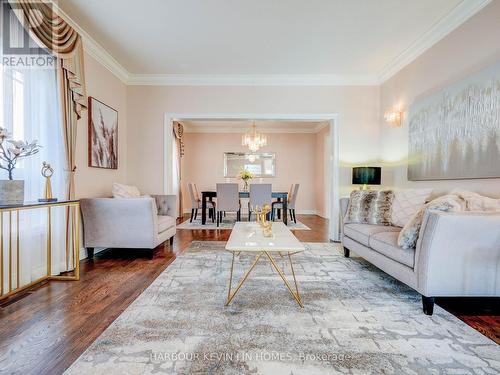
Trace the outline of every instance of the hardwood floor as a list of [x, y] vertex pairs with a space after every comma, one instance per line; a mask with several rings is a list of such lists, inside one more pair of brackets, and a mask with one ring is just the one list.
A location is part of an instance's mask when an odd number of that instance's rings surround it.
[[[149, 252], [137, 250], [108, 250], [97, 254], [94, 261], [82, 260], [81, 265], [81, 280], [77, 282], [52, 282], [41, 285], [13, 299], [0, 303], [0, 374], [60, 374], [75, 361], [83, 352], [154, 280], [161, 273], [175, 260], [176, 254], [186, 249], [193, 240], [214, 241], [226, 241], [230, 234], [230, 230], [178, 230], [173, 247], [160, 245], [155, 251], [153, 259], [148, 258]], [[437, 303], [485, 335], [500, 343], [499, 299], [454, 299], [439, 299]], [[303, 242], [328, 242], [328, 222], [320, 217], [311, 215], [298, 215], [298, 219], [311, 228], [311, 231], [295, 231], [295, 235]]]

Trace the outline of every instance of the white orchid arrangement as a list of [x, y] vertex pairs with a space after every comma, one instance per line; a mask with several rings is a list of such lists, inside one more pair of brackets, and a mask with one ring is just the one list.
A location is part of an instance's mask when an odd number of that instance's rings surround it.
[[[41, 146], [37, 144], [37, 139], [31, 142], [23, 141], [17, 141], [12, 138], [7, 129], [0, 127], [0, 169], [8, 170], [9, 180], [13, 180], [13, 172], [19, 159], [36, 154], [40, 151]], [[7, 142], [10, 146], [6, 145]]]

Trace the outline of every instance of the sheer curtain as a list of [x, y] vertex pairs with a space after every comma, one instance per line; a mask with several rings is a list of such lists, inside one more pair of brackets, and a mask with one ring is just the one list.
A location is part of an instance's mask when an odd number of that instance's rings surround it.
[[[13, 178], [25, 181], [25, 201], [35, 201], [43, 196], [44, 188], [44, 180], [40, 173], [42, 162], [46, 161], [51, 164], [55, 171], [52, 180], [53, 195], [60, 199], [64, 197], [67, 183], [65, 179], [65, 154], [57, 78], [55, 68], [21, 68], [2, 65], [0, 73], [0, 126], [8, 129], [15, 139], [32, 141], [37, 139], [42, 148], [39, 153], [18, 162]], [[47, 209], [21, 211], [19, 216], [20, 240], [19, 244], [20, 254], [20, 287], [44, 275], [46, 268], [46, 253]], [[65, 229], [65, 213], [63, 208], [52, 208], [52, 246], [53, 250], [52, 265], [53, 274], [58, 274], [66, 269]], [[8, 259], [8, 238], [4, 238], [4, 259]], [[8, 233], [8, 214], [4, 214], [4, 233]], [[24, 31], [19, 23], [16, 35], [20, 38]], [[6, 171], [0, 170], [0, 179], [8, 179]], [[12, 247], [16, 248], [17, 234], [14, 230]], [[17, 215], [13, 212], [13, 230]], [[14, 275], [14, 286], [16, 286], [17, 275]]]
[[178, 210], [177, 215], [178, 217], [182, 216], [181, 207], [180, 200], [179, 202], [180, 196], [180, 187], [181, 189], [180, 182], [180, 163], [179, 144], [178, 146], [179, 139], [174, 135], [172, 142], [172, 153], [173, 151], [172, 164], [173, 172], [172, 174], [174, 177], [172, 184], [173, 190], [173, 194], [177, 195], [177, 208]]

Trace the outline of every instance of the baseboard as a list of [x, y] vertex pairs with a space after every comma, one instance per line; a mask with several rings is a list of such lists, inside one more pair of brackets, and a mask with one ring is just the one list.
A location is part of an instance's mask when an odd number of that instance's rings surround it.
[[306, 209], [299, 209], [301, 210], [296, 210], [296, 214], [301, 215], [317, 215], [317, 211], [316, 210]]
[[329, 220], [329, 217], [328, 216], [323, 214], [319, 212], [317, 212], [316, 215], [327, 220]]

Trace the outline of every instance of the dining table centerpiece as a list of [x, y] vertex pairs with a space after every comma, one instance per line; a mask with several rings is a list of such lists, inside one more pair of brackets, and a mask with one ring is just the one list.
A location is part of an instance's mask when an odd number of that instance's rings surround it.
[[38, 153], [41, 147], [36, 140], [31, 142], [18, 140], [14, 140], [7, 129], [0, 127], [0, 168], [6, 171], [8, 175], [8, 180], [0, 180], [0, 205], [21, 204], [24, 202], [24, 180], [13, 180], [13, 172], [18, 161], [23, 158], [31, 156]]
[[249, 186], [248, 185], [249, 180], [251, 180], [254, 176], [251, 172], [246, 169], [242, 169], [239, 173], [238, 177], [244, 182], [243, 191], [248, 191]]

